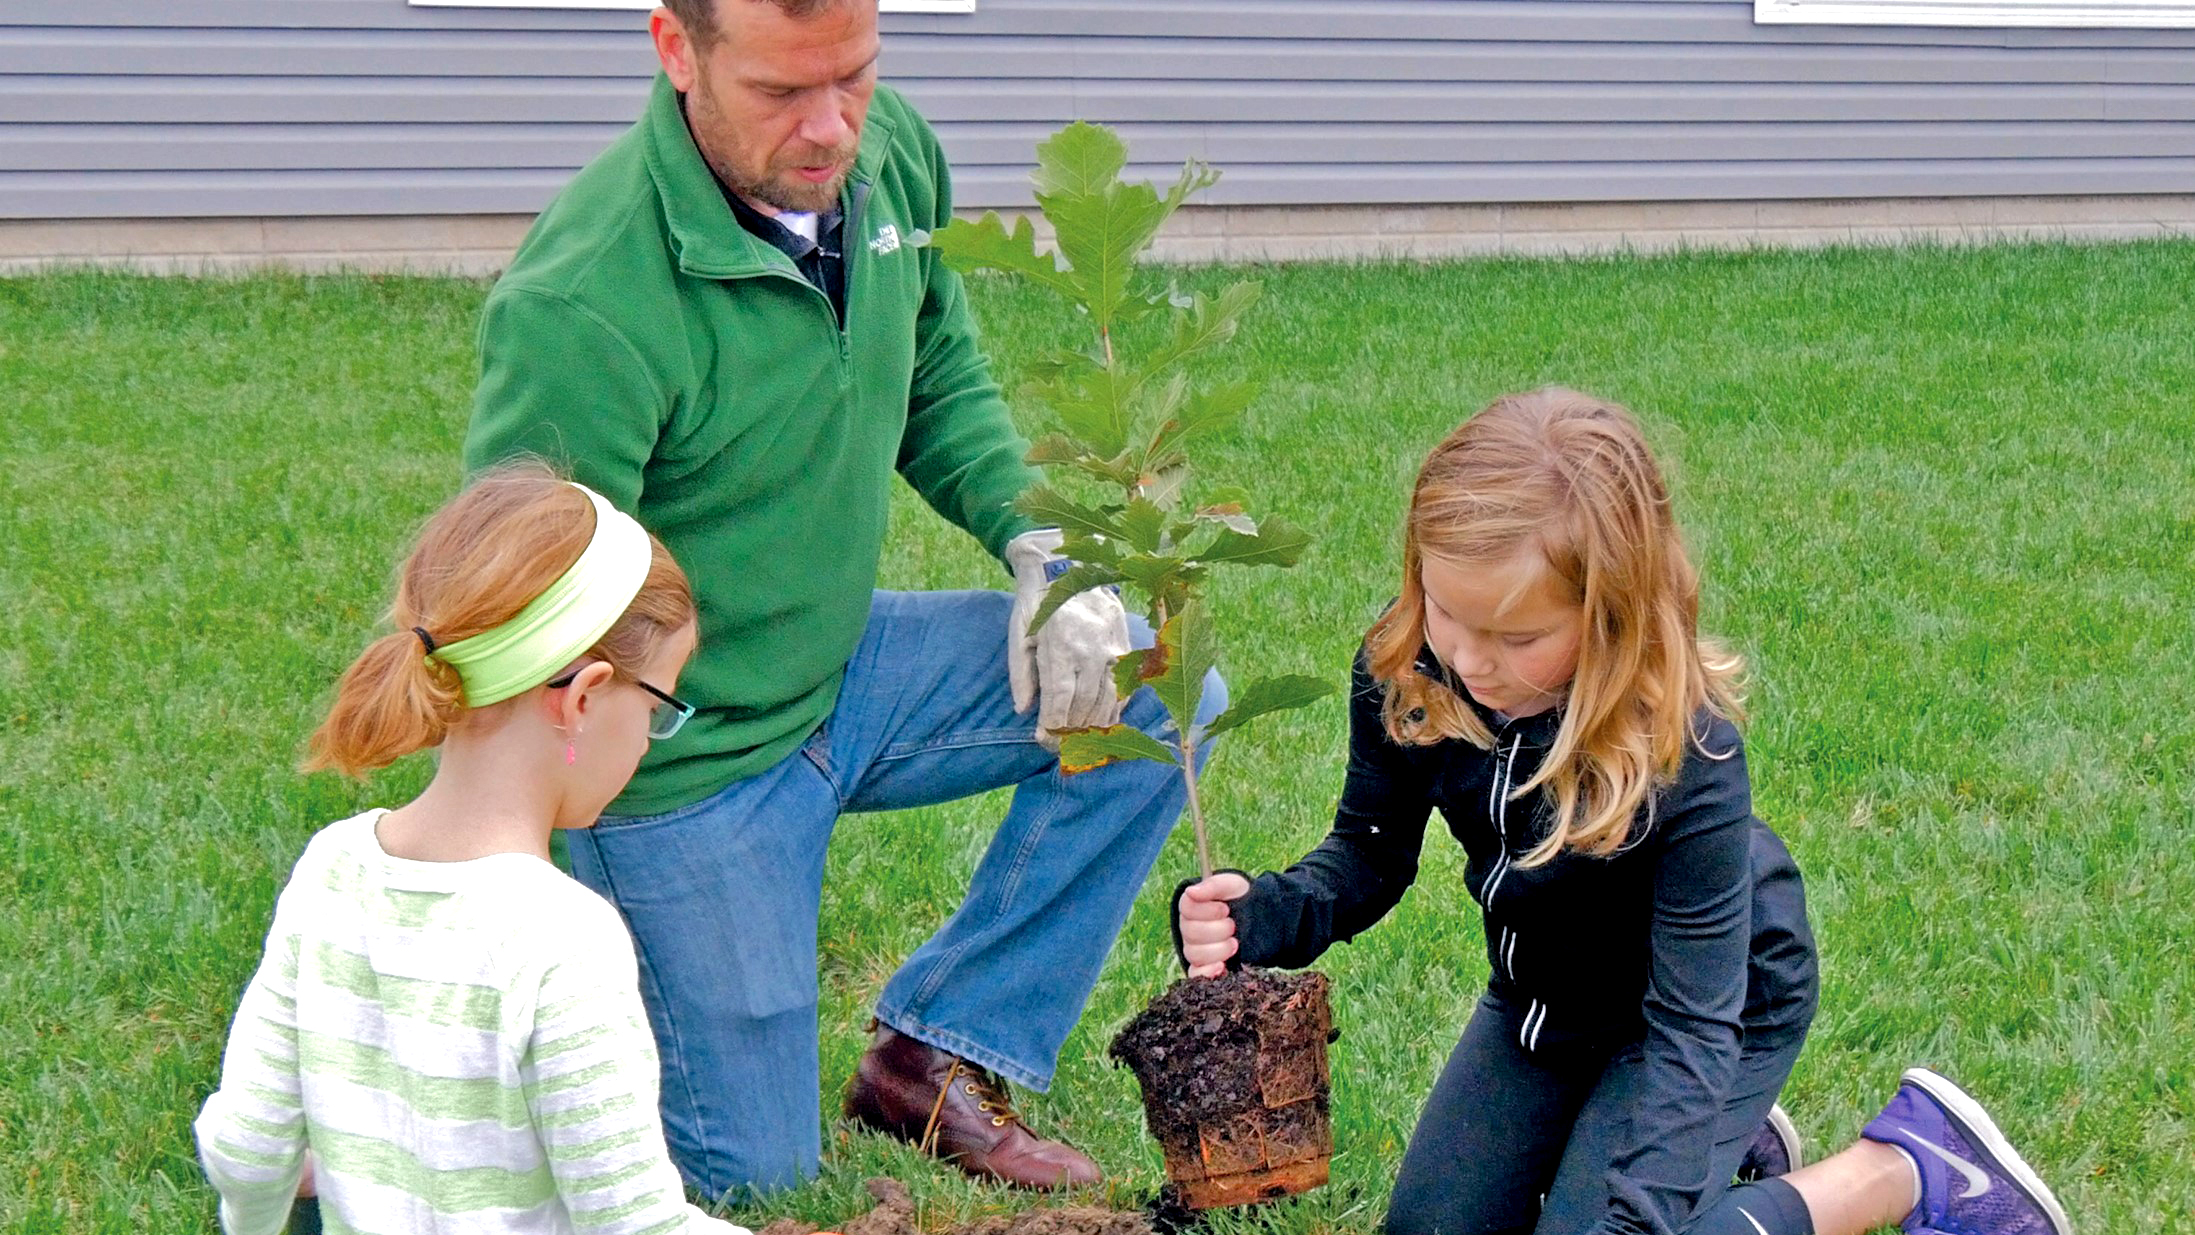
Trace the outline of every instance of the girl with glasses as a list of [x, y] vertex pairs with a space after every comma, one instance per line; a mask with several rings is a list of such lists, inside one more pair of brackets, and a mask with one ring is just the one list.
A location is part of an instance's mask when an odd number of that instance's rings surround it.
[[279, 1230], [299, 1193], [315, 1193], [330, 1229], [549, 1232], [652, 1230], [741, 1232], [689, 1205], [660, 1128], [657, 1057], [640, 999], [633, 945], [614, 908], [549, 863], [551, 833], [590, 825], [630, 778], [651, 740], [671, 737], [693, 710], [671, 693], [696, 641], [696, 613], [686, 577], [661, 544], [602, 497], [532, 464], [491, 472], [431, 518], [399, 573], [390, 634], [370, 643], [344, 675], [304, 767], [357, 775], [430, 747], [440, 753], [433, 781], [412, 801], [331, 824], [312, 839], [277, 902], [263, 960], [239, 1003], [220, 1078], [194, 1128], [227, 1232]]

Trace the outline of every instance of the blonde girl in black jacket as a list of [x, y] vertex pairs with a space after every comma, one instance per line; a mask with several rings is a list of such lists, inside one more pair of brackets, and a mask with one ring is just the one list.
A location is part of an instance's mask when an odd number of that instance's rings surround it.
[[1298, 966], [1376, 923], [1414, 882], [1425, 824], [1436, 806], [1467, 854], [1464, 884], [1483, 912], [1490, 982], [1425, 1106], [1402, 1165], [1386, 1223], [1390, 1235], [1538, 1232], [1544, 1235], [1853, 1235], [1885, 1222], [1960, 1235], [2069, 1235], [2055, 1201], [1973, 1100], [1936, 1074], [1915, 1069], [1860, 1143], [1819, 1164], [1739, 1187], [1731, 1182], [1791, 1070], [1815, 1010], [1816, 964], [1799, 874], [1782, 842], [1753, 814], [1741, 737], [1740, 658], [1697, 634], [1698, 578], [1685, 550], [1660, 471], [1629, 412], [1573, 391], [1551, 389], [1499, 399], [1444, 440], [1422, 467], [1407, 519], [1401, 595], [1370, 631], [1353, 671], [1348, 772], [1331, 835], [1292, 869], [1251, 879], [1229, 871], [1183, 889], [1175, 901], [1181, 952], [1193, 975], [1214, 976], [1233, 963]]

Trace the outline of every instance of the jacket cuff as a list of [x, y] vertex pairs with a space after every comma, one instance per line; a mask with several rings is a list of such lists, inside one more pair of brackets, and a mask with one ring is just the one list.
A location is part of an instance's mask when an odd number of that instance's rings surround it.
[[[1178, 964], [1186, 971], [1188, 964], [1183, 953], [1184, 945], [1179, 907], [1183, 893], [1190, 887], [1203, 880], [1201, 876], [1182, 880], [1174, 888], [1169, 899], [1169, 918], [1172, 934], [1173, 947]], [[1231, 971], [1241, 967], [1241, 947], [1242, 939], [1241, 924], [1237, 921], [1238, 953], [1227, 962], [1227, 968]], [[1213, 873], [1231, 873], [1239, 875], [1254, 885], [1254, 879], [1246, 872], [1236, 868], [1216, 868]], [[1249, 898], [1247, 894], [1229, 902], [1230, 906], [1240, 905]], [[1234, 916], [1234, 910], [1230, 908], [1230, 917]]]

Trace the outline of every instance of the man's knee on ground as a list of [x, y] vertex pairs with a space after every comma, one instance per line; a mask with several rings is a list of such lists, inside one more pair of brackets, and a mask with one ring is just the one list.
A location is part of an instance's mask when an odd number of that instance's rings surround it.
[[1208, 725], [1227, 709], [1230, 699], [1228, 686], [1217, 668], [1207, 671], [1204, 681], [1204, 688], [1196, 714], [1196, 723], [1201, 726]]

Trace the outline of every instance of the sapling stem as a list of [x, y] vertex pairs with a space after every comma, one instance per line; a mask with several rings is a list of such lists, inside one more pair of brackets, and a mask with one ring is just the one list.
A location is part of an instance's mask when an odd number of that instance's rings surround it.
[[1183, 735], [1179, 743], [1182, 755], [1181, 764], [1192, 820], [1201, 877], [1208, 880], [1214, 872], [1207, 829], [1201, 808], [1194, 762], [1194, 746], [1187, 735]]

